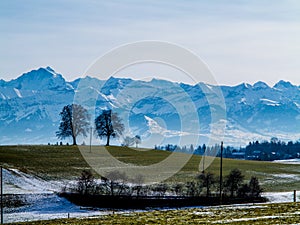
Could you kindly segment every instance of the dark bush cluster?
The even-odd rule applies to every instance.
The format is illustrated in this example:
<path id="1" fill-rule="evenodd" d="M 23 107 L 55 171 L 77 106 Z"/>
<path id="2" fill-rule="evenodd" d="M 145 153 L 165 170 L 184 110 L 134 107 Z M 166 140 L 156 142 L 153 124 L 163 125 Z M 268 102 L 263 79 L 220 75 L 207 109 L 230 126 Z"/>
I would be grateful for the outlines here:
<path id="1" fill-rule="evenodd" d="M 239 169 L 233 169 L 230 173 L 230 174 L 225 177 L 224 186 L 224 194 L 231 197 L 236 197 L 247 198 L 245 197 L 252 198 L 256 198 L 260 197 L 263 190 L 260 185 L 257 177 L 252 176 L 249 182 L 250 183 L 244 183 L 244 176 Z"/>
<path id="2" fill-rule="evenodd" d="M 158 197 L 175 196 L 194 197 L 203 196 L 207 197 L 216 196 L 219 194 L 219 178 L 209 172 L 200 173 L 194 180 L 183 183 L 176 183 L 172 184 L 166 183 L 161 183 L 149 185 L 143 185 L 144 180 L 142 176 L 138 176 L 133 180 L 129 180 L 124 172 L 116 171 L 110 172 L 104 177 L 98 180 L 95 179 L 91 171 L 84 170 L 81 174 L 76 183 L 66 188 L 62 191 L 75 193 L 83 195 L 102 195 L 115 196 Z M 256 177 L 252 177 L 248 183 L 244 183 L 244 176 L 239 169 L 233 169 L 224 179 L 222 186 L 223 188 L 223 195 L 228 197 L 251 198 L 259 198 L 262 192 L 258 179 Z"/>

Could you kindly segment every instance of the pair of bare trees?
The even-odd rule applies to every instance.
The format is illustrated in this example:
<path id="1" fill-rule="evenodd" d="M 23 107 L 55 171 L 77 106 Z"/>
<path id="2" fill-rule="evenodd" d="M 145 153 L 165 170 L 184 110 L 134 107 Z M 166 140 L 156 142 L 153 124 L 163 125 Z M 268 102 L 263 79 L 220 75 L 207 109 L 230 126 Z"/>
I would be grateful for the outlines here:
<path id="1" fill-rule="evenodd" d="M 80 135 L 86 137 L 89 132 L 90 128 L 90 117 L 86 109 L 80 105 L 77 104 L 65 105 L 60 113 L 61 119 L 58 132 L 57 130 L 56 135 L 59 139 L 64 139 L 68 137 L 71 137 L 73 141 L 73 145 L 77 145 L 77 137 Z M 100 138 L 106 137 L 107 141 L 106 142 L 106 146 L 109 146 L 111 137 L 112 139 L 120 135 L 124 132 L 124 126 L 122 122 L 117 113 L 115 113 L 110 110 L 103 110 L 101 114 L 94 120 L 96 133 Z"/>

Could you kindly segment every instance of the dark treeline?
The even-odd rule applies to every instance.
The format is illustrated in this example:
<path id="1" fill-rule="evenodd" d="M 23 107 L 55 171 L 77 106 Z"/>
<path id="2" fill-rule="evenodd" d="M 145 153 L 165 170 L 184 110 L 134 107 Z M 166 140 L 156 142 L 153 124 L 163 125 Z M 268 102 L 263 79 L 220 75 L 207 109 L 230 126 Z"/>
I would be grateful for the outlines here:
<path id="1" fill-rule="evenodd" d="M 224 147 L 223 152 L 223 158 L 230 158 L 241 159 L 254 160 L 268 161 L 279 160 L 300 158 L 300 141 L 292 142 L 294 141 L 285 142 L 281 141 L 276 138 L 271 138 L 271 141 L 266 141 L 258 142 L 260 141 L 251 142 L 245 147 L 236 148 L 230 146 Z M 215 156 L 220 157 L 220 145 L 210 146 L 206 146 L 205 144 L 194 147 L 193 145 L 181 147 L 177 145 L 167 144 L 162 146 L 155 146 L 154 148 L 158 150 L 162 150 L 174 152 L 183 152 L 192 154 L 199 155 Z"/>
<path id="2" fill-rule="evenodd" d="M 143 177 L 140 176 L 133 180 L 129 180 L 125 173 L 118 171 L 114 171 L 109 173 L 104 177 L 99 180 L 96 180 L 90 171 L 85 170 L 78 179 L 76 184 L 73 184 L 64 188 L 62 193 L 73 193 L 83 195 L 94 195 L 117 196 L 146 197 L 154 197 L 158 198 L 163 197 L 200 197 L 198 196 L 208 197 L 219 196 L 219 178 L 212 173 L 206 172 L 201 173 L 188 182 L 182 183 L 160 183 L 149 185 L 143 184 Z M 229 174 L 225 176 L 222 184 L 223 190 L 223 196 L 232 198 L 236 197 L 241 198 L 257 198 L 261 197 L 262 189 L 257 178 L 252 176 L 248 182 L 244 182 L 244 176 L 239 169 L 233 169 Z"/>
<path id="3" fill-rule="evenodd" d="M 76 184 L 66 188 L 59 194 L 75 204 L 83 206 L 106 208 L 138 208 L 161 207 L 181 207 L 205 205 L 232 204 L 240 203 L 265 202 L 267 198 L 261 197 L 262 189 L 257 178 L 252 176 L 249 182 L 244 182 L 244 176 L 239 169 L 233 169 L 228 175 L 224 177 L 222 187 L 222 198 L 220 198 L 219 185 L 219 179 L 213 174 L 209 172 L 201 173 L 188 182 L 182 183 L 160 183 L 148 185 L 142 184 L 142 175 L 131 181 L 127 178 L 125 173 L 115 171 L 108 173 L 106 177 L 101 177 L 100 181 L 95 179 L 90 171 L 83 171 Z"/>
<path id="4" fill-rule="evenodd" d="M 300 143 L 299 141 L 295 142 L 290 141 L 287 143 L 281 141 L 276 138 L 272 138 L 270 142 L 266 141 L 261 142 L 261 143 L 257 141 L 255 142 L 251 142 L 246 146 L 245 151 L 245 159 L 256 160 L 270 161 L 274 160 L 287 159 L 300 158 Z"/>

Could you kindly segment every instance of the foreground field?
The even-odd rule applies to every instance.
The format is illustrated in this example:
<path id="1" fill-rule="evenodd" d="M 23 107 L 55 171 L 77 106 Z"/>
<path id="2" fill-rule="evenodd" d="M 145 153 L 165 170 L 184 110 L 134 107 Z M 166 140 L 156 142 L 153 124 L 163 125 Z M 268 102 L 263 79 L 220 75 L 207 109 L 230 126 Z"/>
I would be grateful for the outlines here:
<path id="1" fill-rule="evenodd" d="M 223 206 L 204 208 L 194 208 L 175 210 L 157 211 L 125 213 L 116 213 L 96 218 L 76 219 L 63 219 L 46 221 L 26 222 L 26 224 L 38 225 L 41 224 L 46 224 L 50 225 L 55 224 L 70 224 L 74 225 L 91 224 L 164 224 L 248 224 L 300 224 L 300 203 L 282 203 L 280 204 L 243 205 L 235 206 Z"/>
<path id="2" fill-rule="evenodd" d="M 36 175 L 46 180 L 72 180 L 79 176 L 83 169 L 89 169 L 90 167 L 83 158 L 77 147 L 71 146 L 0 146 L 0 164 L 5 167 L 12 167 L 17 168 L 24 172 Z M 245 175 L 247 180 L 254 175 L 259 178 L 265 191 L 291 191 L 295 189 L 299 189 L 300 175 L 300 165 L 294 164 L 284 164 L 268 162 L 250 161 L 224 159 L 223 164 L 223 175 L 227 175 L 232 168 L 239 168 Z M 134 149 L 123 147 L 109 147 L 108 150 L 115 158 L 126 163 L 138 165 L 150 165 L 159 162 L 168 157 L 172 153 L 163 151 L 140 149 L 137 151 Z M 199 165 L 201 160 L 201 156 L 192 156 L 186 165 L 176 174 L 169 179 L 168 182 L 181 182 L 193 179 L 199 172 Z M 216 158 L 207 169 L 209 171 L 217 175 L 219 174 L 219 158 Z M 179 159 L 184 153 L 175 153 Z M 90 147 L 86 147 L 87 152 Z M 99 154 L 101 155 L 101 150 Z"/>

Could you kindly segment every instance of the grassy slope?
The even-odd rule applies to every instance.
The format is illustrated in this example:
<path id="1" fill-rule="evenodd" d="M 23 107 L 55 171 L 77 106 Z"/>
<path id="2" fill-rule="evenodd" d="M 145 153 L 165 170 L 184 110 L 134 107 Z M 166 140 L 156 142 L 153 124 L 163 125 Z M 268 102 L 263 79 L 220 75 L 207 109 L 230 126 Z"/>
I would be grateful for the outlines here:
<path id="1" fill-rule="evenodd" d="M 15 167 L 19 168 L 24 171 L 38 175 L 45 179 L 73 179 L 78 176 L 83 169 L 89 168 L 89 165 L 86 163 L 77 147 L 71 146 L 0 146 L 0 164 L 4 166 Z M 300 165 L 288 165 L 269 162 L 249 161 L 245 161 L 228 159 L 224 159 L 223 164 L 223 175 L 227 175 L 232 168 L 240 168 L 248 180 L 252 175 L 258 176 L 266 191 L 291 191 L 295 189 L 299 189 L 299 182 L 292 179 L 281 180 L 279 174 L 290 174 L 300 177 Z M 150 150 L 136 151 L 133 149 L 121 147 L 109 147 L 108 149 L 113 156 L 122 161 L 128 163 L 132 163 L 140 165 L 148 165 L 159 162 L 167 157 L 171 153 L 163 151 Z M 185 181 L 193 179 L 199 171 L 199 164 L 201 160 L 201 156 L 192 156 L 190 160 L 181 171 L 169 179 L 169 181 Z M 219 174 L 219 158 L 216 158 L 207 170 L 217 175 Z"/>
<path id="2" fill-rule="evenodd" d="M 104 216 L 98 218 L 76 219 L 62 219 L 46 221 L 26 222 L 26 224 L 36 225 L 45 224 L 51 225 L 54 224 L 70 224 L 74 225 L 89 224 L 136 224 L 215 224 L 246 224 L 244 225 L 253 224 L 300 224 L 300 219 L 299 215 L 300 211 L 300 203 L 285 203 L 283 204 L 255 205 L 241 206 L 228 206 L 212 207 L 199 209 L 195 208 L 163 211 L 154 211 L 135 213 L 119 214 L 115 214 Z"/>

